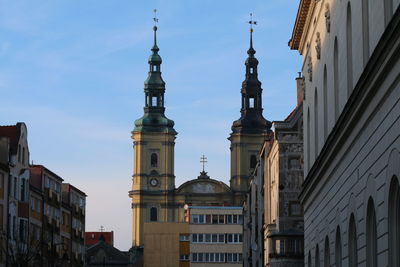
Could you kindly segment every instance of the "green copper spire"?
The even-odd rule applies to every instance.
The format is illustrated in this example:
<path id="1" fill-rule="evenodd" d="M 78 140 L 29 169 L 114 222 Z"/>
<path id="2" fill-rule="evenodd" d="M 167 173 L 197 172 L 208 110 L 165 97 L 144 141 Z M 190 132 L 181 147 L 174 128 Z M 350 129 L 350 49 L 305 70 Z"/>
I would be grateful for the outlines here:
<path id="1" fill-rule="evenodd" d="M 154 33 L 154 43 L 151 50 L 152 52 L 148 60 L 149 68 L 148 76 L 144 83 L 145 103 L 143 117 L 135 121 L 135 125 L 134 132 L 142 131 L 151 132 L 167 132 L 177 134 L 173 127 L 174 126 L 174 122 L 165 117 L 164 97 L 165 91 L 165 83 L 161 76 L 161 67 L 162 59 L 158 53 L 159 49 L 157 45 L 157 38 L 156 33 L 158 28 L 154 25 L 153 29 Z M 159 21 L 155 17 L 155 22 Z"/>

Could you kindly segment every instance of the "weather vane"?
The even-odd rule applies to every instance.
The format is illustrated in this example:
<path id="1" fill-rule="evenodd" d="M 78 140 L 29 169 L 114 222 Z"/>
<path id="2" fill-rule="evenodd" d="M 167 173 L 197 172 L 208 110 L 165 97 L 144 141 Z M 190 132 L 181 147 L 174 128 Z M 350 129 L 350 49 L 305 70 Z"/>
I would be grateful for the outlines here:
<path id="1" fill-rule="evenodd" d="M 209 162 L 207 160 L 207 158 L 203 155 L 205 154 L 203 154 L 200 161 L 202 163 L 203 167 L 203 173 L 205 170 L 205 163 Z"/>
<path id="2" fill-rule="evenodd" d="M 252 17 L 252 13 L 250 13 L 250 21 L 247 22 L 250 24 L 250 32 L 253 32 L 253 27 L 251 26 L 256 25 L 257 25 L 257 21 L 254 21 Z"/>
<path id="3" fill-rule="evenodd" d="M 154 26 L 155 24 L 155 27 L 158 22 L 157 13 L 157 9 L 154 9 L 153 12 L 154 12 L 154 16 L 153 21 L 154 19 Z"/>

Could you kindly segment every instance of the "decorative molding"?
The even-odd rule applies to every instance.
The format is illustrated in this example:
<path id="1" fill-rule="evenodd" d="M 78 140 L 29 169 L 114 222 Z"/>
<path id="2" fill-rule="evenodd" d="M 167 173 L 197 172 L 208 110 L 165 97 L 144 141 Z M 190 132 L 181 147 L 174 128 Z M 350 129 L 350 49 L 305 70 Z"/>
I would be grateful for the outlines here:
<path id="1" fill-rule="evenodd" d="M 315 47 L 317 59 L 319 60 L 321 56 L 321 41 L 320 34 L 318 31 L 316 34 L 316 41 L 315 39 L 316 45 Z"/>
<path id="2" fill-rule="evenodd" d="M 312 82 L 312 78 L 313 72 L 312 67 L 313 69 L 312 60 L 311 56 L 308 56 L 308 64 L 307 62 L 308 69 L 307 71 L 309 76 L 308 77 L 309 81 Z"/>
<path id="3" fill-rule="evenodd" d="M 329 3 L 326 3 L 325 8 L 325 19 L 326 29 L 328 33 L 330 33 L 331 23 L 330 14 L 330 10 Z"/>

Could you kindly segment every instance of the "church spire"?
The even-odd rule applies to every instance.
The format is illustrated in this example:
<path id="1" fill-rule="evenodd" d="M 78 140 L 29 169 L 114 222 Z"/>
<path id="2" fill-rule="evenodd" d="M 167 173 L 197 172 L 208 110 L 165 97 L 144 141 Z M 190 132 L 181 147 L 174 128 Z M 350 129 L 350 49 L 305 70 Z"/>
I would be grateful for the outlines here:
<path id="1" fill-rule="evenodd" d="M 248 23 L 250 24 L 250 46 L 247 52 L 248 56 L 245 62 L 246 70 L 245 79 L 242 83 L 241 93 L 242 97 L 241 117 L 233 123 L 232 128 L 233 133 L 255 133 L 270 132 L 272 124 L 263 117 L 262 112 L 263 111 L 262 104 L 262 92 L 261 83 L 258 79 L 258 61 L 254 56 L 256 52 L 253 46 L 253 25 L 257 25 L 257 22 L 252 19 L 252 13 L 251 15 L 251 19 Z"/>
<path id="2" fill-rule="evenodd" d="M 176 133 L 173 128 L 174 122 L 165 117 L 164 95 L 165 93 L 165 83 L 162 78 L 161 73 L 161 69 L 162 59 L 158 53 L 159 49 L 157 45 L 157 31 L 158 29 L 156 25 L 158 21 L 155 15 L 153 19 L 155 23 L 153 28 L 154 34 L 154 38 L 153 45 L 151 49 L 152 53 L 148 59 L 149 69 L 148 76 L 144 83 L 145 102 L 144 111 L 144 116 L 141 118 L 135 121 L 135 127 L 134 131 L 144 131 L 167 132 Z M 155 14 L 156 10 L 154 10 Z"/>

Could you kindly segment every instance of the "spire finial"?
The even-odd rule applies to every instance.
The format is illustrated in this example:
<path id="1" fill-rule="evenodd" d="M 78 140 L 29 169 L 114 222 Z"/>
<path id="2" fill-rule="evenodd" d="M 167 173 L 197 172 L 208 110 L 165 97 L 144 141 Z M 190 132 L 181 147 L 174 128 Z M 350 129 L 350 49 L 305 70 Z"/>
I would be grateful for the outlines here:
<path id="1" fill-rule="evenodd" d="M 204 153 L 200 159 L 201 164 L 202 163 L 203 168 L 203 172 L 205 172 L 205 163 L 207 163 L 207 157 L 205 157 Z"/>
<path id="2" fill-rule="evenodd" d="M 253 47 L 252 39 L 253 29 L 253 25 L 257 25 L 257 21 L 255 21 L 253 20 L 253 16 L 251 12 L 250 15 L 250 21 L 247 22 L 250 24 L 250 49 L 254 48 Z"/>
<path id="3" fill-rule="evenodd" d="M 157 13 L 157 9 L 155 9 L 153 10 L 154 14 L 154 18 L 153 19 L 154 21 L 154 25 L 155 27 L 158 22 Z"/>
<path id="4" fill-rule="evenodd" d="M 154 14 L 153 20 L 154 22 L 153 30 L 154 32 L 154 41 L 153 50 L 152 48 L 153 52 L 155 50 L 159 51 L 158 50 L 156 36 L 157 26 L 156 26 L 158 22 L 157 13 L 157 9 L 155 9 L 153 10 Z"/>

